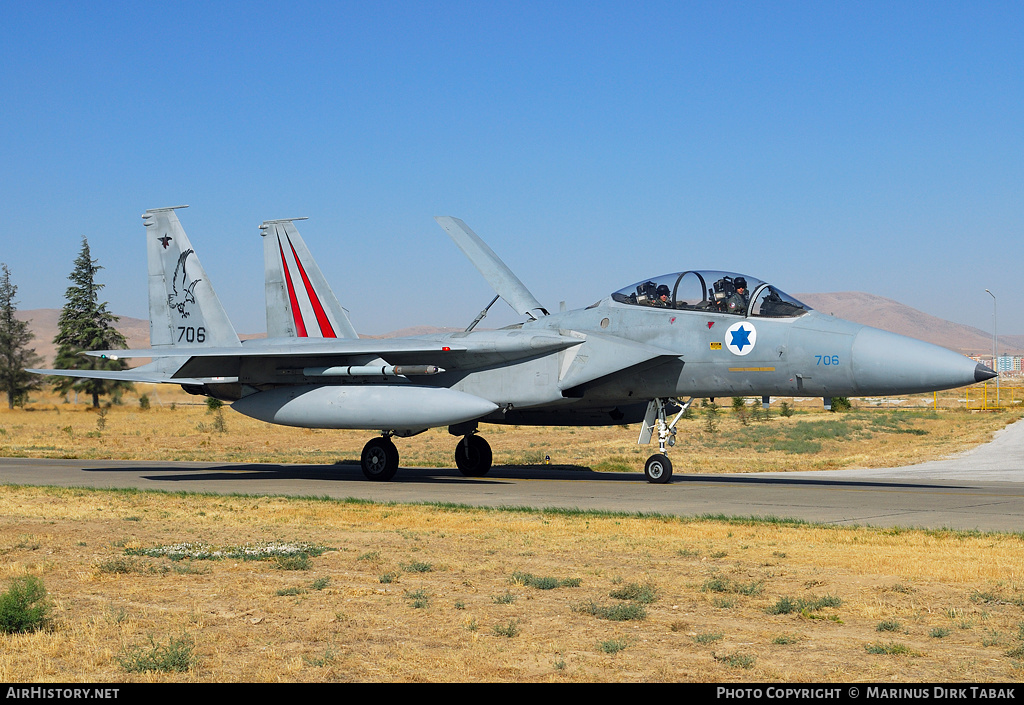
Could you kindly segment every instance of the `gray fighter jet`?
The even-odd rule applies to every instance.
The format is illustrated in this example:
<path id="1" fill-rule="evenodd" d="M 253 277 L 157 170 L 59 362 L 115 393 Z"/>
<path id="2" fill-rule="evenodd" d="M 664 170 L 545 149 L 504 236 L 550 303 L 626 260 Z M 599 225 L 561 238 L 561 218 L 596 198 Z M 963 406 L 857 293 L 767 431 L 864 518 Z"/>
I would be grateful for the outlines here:
<path id="1" fill-rule="evenodd" d="M 727 396 L 775 397 L 842 396 L 910 394 L 969 385 L 996 376 L 991 369 L 941 347 L 819 313 L 765 281 L 732 272 L 691 270 L 653 276 L 618 290 L 583 309 L 549 313 L 489 247 L 462 221 L 447 216 L 436 219 L 498 294 L 464 332 L 385 339 L 360 339 L 294 225 L 297 219 L 265 221 L 260 229 L 264 244 L 268 338 L 240 342 L 173 208 L 153 209 L 143 214 L 148 252 L 151 349 L 89 352 L 112 358 L 147 357 L 154 362 L 123 372 L 31 370 L 38 373 L 178 384 L 189 392 L 229 401 L 237 412 L 272 423 L 311 428 L 376 430 L 382 434 L 365 444 L 360 465 L 369 480 L 390 480 L 400 466 L 395 441 L 440 426 L 459 437 L 453 460 L 466 477 L 485 476 L 492 464 L 491 448 L 478 433 L 480 423 L 527 425 L 617 425 L 641 422 L 640 443 L 658 442 L 658 451 L 645 462 L 645 477 L 652 483 L 669 483 L 673 472 L 666 448 L 674 445 L 678 421 L 694 399 Z M 526 319 L 499 330 L 474 330 L 499 296 Z"/>

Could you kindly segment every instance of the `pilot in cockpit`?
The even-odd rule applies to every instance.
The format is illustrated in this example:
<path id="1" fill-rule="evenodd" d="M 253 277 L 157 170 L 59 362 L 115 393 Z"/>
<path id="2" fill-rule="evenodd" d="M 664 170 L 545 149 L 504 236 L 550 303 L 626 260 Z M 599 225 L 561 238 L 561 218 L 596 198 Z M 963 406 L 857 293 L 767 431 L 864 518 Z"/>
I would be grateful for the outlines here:
<path id="1" fill-rule="evenodd" d="M 668 286 L 664 284 L 662 284 L 657 287 L 656 294 L 653 304 L 658 307 L 671 307 L 670 296 L 670 290 Z"/>
<path id="2" fill-rule="evenodd" d="M 741 314 L 741 315 L 746 313 L 748 303 L 747 288 L 747 283 L 744 277 L 740 276 L 735 278 L 732 282 L 734 289 L 733 293 L 728 296 L 725 303 L 725 310 L 730 313 Z"/>

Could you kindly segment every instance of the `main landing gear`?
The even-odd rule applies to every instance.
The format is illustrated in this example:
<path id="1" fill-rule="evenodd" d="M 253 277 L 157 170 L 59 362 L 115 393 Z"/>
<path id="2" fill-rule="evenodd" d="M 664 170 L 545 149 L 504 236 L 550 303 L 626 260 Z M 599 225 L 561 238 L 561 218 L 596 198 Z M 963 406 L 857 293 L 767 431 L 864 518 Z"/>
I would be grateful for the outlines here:
<path id="1" fill-rule="evenodd" d="M 392 434 L 386 433 L 370 440 L 364 447 L 361 458 L 362 472 L 367 479 L 377 481 L 389 481 L 395 476 L 399 463 L 399 453 L 391 438 Z M 482 477 L 490 470 L 492 463 L 492 451 L 486 440 L 475 434 L 475 429 L 467 432 L 457 445 L 454 456 L 456 465 L 463 475 L 469 477 Z"/>
<path id="2" fill-rule="evenodd" d="M 645 476 L 650 483 L 665 484 L 670 482 L 673 469 L 672 463 L 667 455 L 666 446 L 673 447 L 675 443 L 676 425 L 693 401 L 692 397 L 683 402 L 673 398 L 656 398 L 650 402 L 646 414 L 637 444 L 648 444 L 657 428 L 659 452 L 651 456 L 645 464 L 644 471 Z M 668 420 L 667 406 L 678 407 L 679 410 L 669 423 Z"/>
<path id="3" fill-rule="evenodd" d="M 386 435 L 371 439 L 364 447 L 361 458 L 361 465 L 363 473 L 367 479 L 379 481 L 390 481 L 397 472 L 399 461 L 399 453 L 390 436 Z"/>
<path id="4" fill-rule="evenodd" d="M 476 434 L 468 434 L 458 443 L 455 453 L 455 461 L 458 468 L 463 475 L 469 477 L 483 477 L 489 470 L 492 463 L 492 451 L 486 440 Z"/>

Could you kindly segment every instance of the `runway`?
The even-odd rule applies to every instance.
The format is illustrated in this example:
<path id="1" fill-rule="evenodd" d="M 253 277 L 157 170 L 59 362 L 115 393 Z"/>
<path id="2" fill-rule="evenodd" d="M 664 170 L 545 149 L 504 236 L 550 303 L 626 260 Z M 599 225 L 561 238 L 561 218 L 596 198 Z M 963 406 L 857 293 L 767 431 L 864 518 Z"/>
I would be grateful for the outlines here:
<path id="1" fill-rule="evenodd" d="M 485 478 L 465 478 L 455 469 L 401 468 L 393 481 L 381 484 L 365 480 L 357 465 L 293 465 L 0 458 L 0 483 L 9 484 L 272 495 L 317 496 L 399 502 L 433 502 L 472 505 L 599 510 L 685 516 L 712 514 L 741 517 L 776 517 L 834 524 L 1016 532 L 1024 530 L 1024 419 L 1000 431 L 993 441 L 956 457 L 900 468 L 784 473 L 694 475 L 678 471 L 686 459 L 675 455 L 677 471 L 670 485 L 651 485 L 639 473 L 598 473 L 585 469 L 550 466 L 495 466 Z"/>

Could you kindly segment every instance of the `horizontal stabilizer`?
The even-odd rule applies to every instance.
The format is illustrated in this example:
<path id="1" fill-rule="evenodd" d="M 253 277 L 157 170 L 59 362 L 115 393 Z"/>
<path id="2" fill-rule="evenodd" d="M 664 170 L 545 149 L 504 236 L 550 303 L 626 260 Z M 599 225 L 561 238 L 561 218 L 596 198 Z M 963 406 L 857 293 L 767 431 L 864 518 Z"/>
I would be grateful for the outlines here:
<path id="1" fill-rule="evenodd" d="M 181 368 L 188 359 L 187 357 L 166 357 L 136 368 L 119 371 L 93 370 L 45 369 L 31 369 L 25 370 L 36 374 L 93 379 L 102 379 L 118 381 L 158 384 L 201 384 L 214 382 L 219 383 L 234 382 L 238 379 L 228 378 L 190 378 L 174 377 L 175 373 Z"/>
<path id="2" fill-rule="evenodd" d="M 503 299 L 518 313 L 536 319 L 548 313 L 521 281 L 485 242 L 460 219 L 447 216 L 439 216 L 435 219 L 480 272 L 498 295 Z"/>

